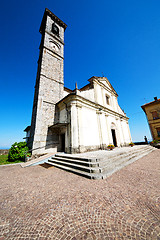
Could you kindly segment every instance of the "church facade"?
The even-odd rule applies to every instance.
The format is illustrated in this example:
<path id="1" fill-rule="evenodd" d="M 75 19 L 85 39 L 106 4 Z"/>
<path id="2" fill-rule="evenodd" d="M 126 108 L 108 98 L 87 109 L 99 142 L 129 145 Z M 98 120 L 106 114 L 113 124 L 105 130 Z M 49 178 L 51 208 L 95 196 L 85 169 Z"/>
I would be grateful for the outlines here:
<path id="1" fill-rule="evenodd" d="M 64 87 L 63 71 L 64 53 L 64 33 L 67 25 L 63 22 L 49 10 L 46 8 L 44 14 L 40 28 L 40 32 L 42 35 L 39 54 L 38 67 L 32 115 L 31 126 L 26 128 L 27 136 L 27 143 L 33 154 L 40 154 L 59 151 L 69 153 L 77 153 L 94 150 L 102 149 L 106 149 L 108 144 L 113 144 L 117 147 L 126 146 L 131 142 L 131 137 L 128 122 L 128 118 L 119 105 L 117 99 L 118 95 L 106 77 L 91 77 L 88 84 L 80 89 L 79 90 L 76 83 L 74 91 Z"/>

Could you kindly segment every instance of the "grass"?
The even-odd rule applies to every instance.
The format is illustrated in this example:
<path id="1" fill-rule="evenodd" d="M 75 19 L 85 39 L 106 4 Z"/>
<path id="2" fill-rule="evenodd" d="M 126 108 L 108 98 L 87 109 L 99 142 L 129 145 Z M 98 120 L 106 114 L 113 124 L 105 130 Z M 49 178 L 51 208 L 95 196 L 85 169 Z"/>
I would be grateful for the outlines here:
<path id="1" fill-rule="evenodd" d="M 6 155 L 0 155 L 0 165 L 10 164 L 19 163 L 23 161 L 17 160 L 13 162 L 8 161 L 8 154 Z"/>

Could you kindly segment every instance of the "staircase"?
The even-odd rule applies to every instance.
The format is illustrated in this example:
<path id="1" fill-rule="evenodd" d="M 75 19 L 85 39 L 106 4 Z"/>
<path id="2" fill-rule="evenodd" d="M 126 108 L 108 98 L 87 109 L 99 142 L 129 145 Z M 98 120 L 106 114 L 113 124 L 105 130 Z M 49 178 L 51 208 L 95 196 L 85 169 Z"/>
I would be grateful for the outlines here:
<path id="1" fill-rule="evenodd" d="M 90 153 L 82 154 L 57 154 L 48 159 L 47 164 L 49 164 L 62 169 L 87 177 L 91 179 L 103 179 L 122 168 L 155 150 L 155 148 L 154 148 L 149 145 L 142 145 L 144 146 L 140 146 L 128 147 L 116 149 L 112 151 L 103 151 L 103 153 L 105 154 L 98 154 L 98 152 L 102 152 L 102 151 L 94 152 L 94 154 Z M 92 156 L 96 154 L 97 153 L 97 154 L 96 158 Z"/>

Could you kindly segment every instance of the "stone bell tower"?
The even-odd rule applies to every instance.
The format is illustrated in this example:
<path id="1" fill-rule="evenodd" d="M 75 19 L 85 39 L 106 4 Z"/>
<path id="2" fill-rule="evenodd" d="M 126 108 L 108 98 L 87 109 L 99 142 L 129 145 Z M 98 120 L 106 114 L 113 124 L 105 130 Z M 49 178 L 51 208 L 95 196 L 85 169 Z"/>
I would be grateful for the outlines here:
<path id="1" fill-rule="evenodd" d="M 36 80 L 34 99 L 32 114 L 32 119 L 31 124 L 30 135 L 28 143 L 29 149 L 36 149 L 31 153 L 35 154 L 37 153 L 52 152 L 54 151 L 55 145 L 58 141 L 57 137 L 52 132 L 49 128 L 49 126 L 53 125 L 55 120 L 55 105 L 59 100 L 63 98 L 64 85 L 63 72 L 64 50 L 64 32 L 67 26 L 67 25 L 56 16 L 49 10 L 45 9 L 44 15 L 41 23 L 40 30 L 39 30 L 42 35 L 39 50 L 40 50 L 39 54 L 37 75 Z"/>

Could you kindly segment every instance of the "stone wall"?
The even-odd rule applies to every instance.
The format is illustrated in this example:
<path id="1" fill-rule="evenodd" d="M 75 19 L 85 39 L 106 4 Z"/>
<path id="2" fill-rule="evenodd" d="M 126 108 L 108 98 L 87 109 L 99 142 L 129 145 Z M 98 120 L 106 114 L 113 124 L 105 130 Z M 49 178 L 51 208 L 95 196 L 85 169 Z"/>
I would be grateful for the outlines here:
<path id="1" fill-rule="evenodd" d="M 29 147 L 36 150 L 32 151 L 33 154 L 42 153 L 52 152 L 56 151 L 59 147 L 59 140 L 56 134 L 51 131 L 50 126 L 55 123 L 55 105 L 59 100 L 63 98 L 64 91 L 63 70 L 63 65 L 64 57 L 63 59 L 64 43 L 64 28 L 61 24 L 59 25 L 55 18 L 48 13 L 44 26 L 44 31 L 42 31 L 42 38 L 40 46 L 40 55 L 38 63 L 37 77 L 36 81 L 34 102 L 33 107 L 32 119 L 31 128 L 31 135 L 29 141 Z M 59 36 L 58 36 L 52 32 L 52 24 L 56 24 L 59 29 Z"/>
<path id="2" fill-rule="evenodd" d="M 0 155 L 4 155 L 8 154 L 9 150 L 10 149 L 0 149 Z"/>

